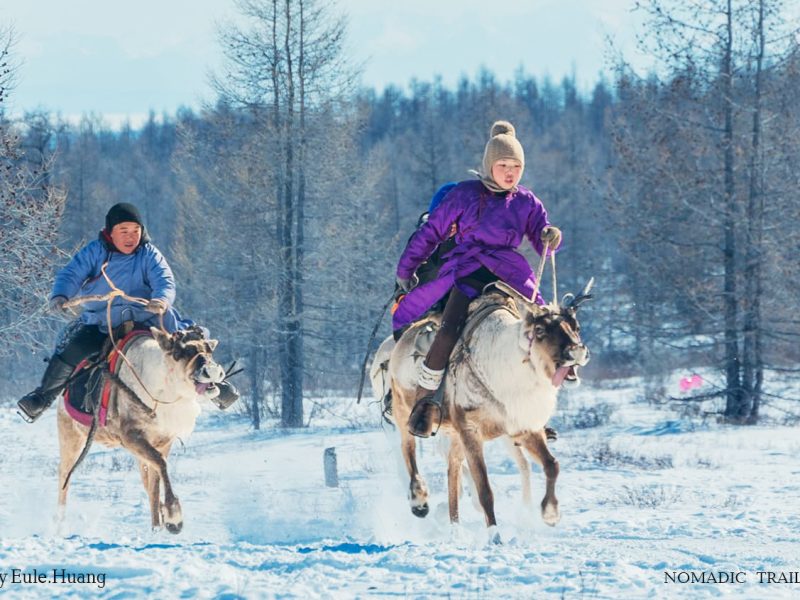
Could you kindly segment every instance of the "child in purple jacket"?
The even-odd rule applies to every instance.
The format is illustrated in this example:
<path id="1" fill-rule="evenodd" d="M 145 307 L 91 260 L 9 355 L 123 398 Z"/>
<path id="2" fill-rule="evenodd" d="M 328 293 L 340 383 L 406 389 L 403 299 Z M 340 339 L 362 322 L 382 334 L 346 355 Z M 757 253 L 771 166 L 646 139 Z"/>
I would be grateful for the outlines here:
<path id="1" fill-rule="evenodd" d="M 399 261 L 396 275 L 399 286 L 408 292 L 399 303 L 393 315 L 393 329 L 399 330 L 420 317 L 438 300 L 450 292 L 443 314 L 442 322 L 420 370 L 415 403 L 409 421 L 409 432 L 420 437 L 429 437 L 435 419 L 442 409 L 433 397 L 442 380 L 447 363 L 466 320 L 469 302 L 480 294 L 484 286 L 493 281 L 502 280 L 527 297 L 533 295 L 535 276 L 525 257 L 516 251 L 525 235 L 541 256 L 545 247 L 557 248 L 561 240 L 561 230 L 550 225 L 544 207 L 531 191 L 518 185 L 524 169 L 524 150 L 516 138 L 513 125 L 502 120 L 493 124 L 485 149 L 480 180 L 463 181 L 451 189 L 409 241 Z M 447 254 L 436 279 L 415 288 L 415 271 L 450 234 L 452 225 L 456 225 L 455 248 Z M 542 303 L 541 295 L 535 301 Z"/>

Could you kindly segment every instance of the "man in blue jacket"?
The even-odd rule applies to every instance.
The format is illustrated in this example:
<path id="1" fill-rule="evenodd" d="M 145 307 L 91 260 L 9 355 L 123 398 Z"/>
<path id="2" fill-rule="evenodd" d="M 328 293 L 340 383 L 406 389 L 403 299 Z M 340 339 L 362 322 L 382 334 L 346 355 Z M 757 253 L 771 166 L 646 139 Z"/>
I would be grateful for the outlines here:
<path id="1" fill-rule="evenodd" d="M 106 295 L 112 288 L 100 271 L 104 264 L 107 278 L 128 296 L 147 299 L 147 305 L 133 303 L 120 297 L 114 298 L 111 307 L 111 327 L 115 328 L 128 320 L 134 322 L 140 327 L 159 326 L 163 314 L 163 326 L 169 333 L 185 328 L 194 323 L 182 319 L 172 305 L 175 298 L 175 284 L 172 271 L 161 252 L 150 242 L 138 209 L 130 203 L 119 203 L 110 208 L 105 219 L 105 227 L 96 239 L 81 249 L 57 275 L 50 297 L 51 311 L 70 314 L 64 305 L 70 298 L 93 295 Z M 17 405 L 31 423 L 37 419 L 60 394 L 74 369 L 83 359 L 100 351 L 108 335 L 107 302 L 85 302 L 80 318 L 70 324 L 63 333 L 38 388 L 21 399 Z M 225 408 L 238 398 L 238 392 L 228 381 L 220 385 L 220 396 L 216 401 L 220 408 Z"/>

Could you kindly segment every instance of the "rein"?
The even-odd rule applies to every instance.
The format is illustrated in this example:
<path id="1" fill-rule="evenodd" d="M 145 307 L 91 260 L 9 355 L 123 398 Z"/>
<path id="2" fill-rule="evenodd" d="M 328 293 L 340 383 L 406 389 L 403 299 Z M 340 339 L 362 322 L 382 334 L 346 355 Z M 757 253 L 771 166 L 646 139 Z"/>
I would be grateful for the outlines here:
<path id="1" fill-rule="evenodd" d="M 104 295 L 94 295 L 77 298 L 64 303 L 64 306 L 68 308 L 90 301 L 107 301 L 106 313 L 108 333 L 113 349 L 123 360 L 129 368 L 137 381 L 145 392 L 155 404 L 154 413 L 159 404 L 171 404 L 176 401 L 170 402 L 161 401 L 151 394 L 145 385 L 137 371 L 125 354 L 119 347 L 114 337 L 111 316 L 111 309 L 114 298 L 120 297 L 130 302 L 144 306 L 148 304 L 148 300 L 142 298 L 129 296 L 122 290 L 115 285 L 106 272 L 107 261 L 101 266 L 101 274 L 111 289 L 110 292 Z M 166 333 L 163 322 L 163 312 L 159 314 L 161 330 Z"/>
<path id="2" fill-rule="evenodd" d="M 536 273 L 536 278 L 532 295 L 531 301 L 535 302 L 539 289 L 545 266 L 546 261 L 549 255 L 552 265 L 553 287 L 554 298 L 553 301 L 553 305 L 558 305 L 558 303 L 556 269 L 555 258 L 555 251 L 554 247 L 551 252 L 547 252 L 551 249 L 549 244 L 545 243 Z"/>
<path id="3" fill-rule="evenodd" d="M 114 298 L 120 296 L 128 300 L 145 306 L 149 302 L 142 298 L 136 298 L 127 296 L 124 292 L 115 285 L 105 271 L 109 261 L 106 261 L 101 268 L 101 273 L 112 290 L 108 299 L 106 308 L 107 324 L 110 339 L 114 349 L 127 365 L 142 388 L 155 404 L 153 411 L 154 413 L 159 404 L 170 404 L 173 402 L 162 402 L 150 393 L 136 370 L 125 354 L 121 350 L 118 346 L 113 334 L 111 315 L 111 308 Z M 161 313 L 160 325 L 162 330 L 166 333 L 163 324 L 163 313 Z"/>
<path id="4" fill-rule="evenodd" d="M 485 377 L 478 368 L 474 361 L 470 348 L 472 337 L 478 326 L 492 313 L 498 310 L 506 310 L 516 318 L 521 320 L 521 314 L 510 296 L 503 302 L 493 302 L 484 304 L 470 318 L 464 331 L 460 337 L 459 346 L 450 362 L 452 364 L 454 377 L 460 364 L 465 364 L 492 399 L 497 402 L 497 396 L 490 388 Z M 558 306 L 557 283 L 555 257 L 555 250 L 550 248 L 549 244 L 545 242 L 543 252 L 538 265 L 533 293 L 530 301 L 535 303 L 548 256 L 551 261 L 552 269 L 554 301 L 552 306 Z M 533 331 L 527 335 L 529 345 L 523 362 L 534 368 L 530 362 L 530 355 L 534 339 Z M 574 342 L 577 335 L 562 320 L 561 327 Z"/>

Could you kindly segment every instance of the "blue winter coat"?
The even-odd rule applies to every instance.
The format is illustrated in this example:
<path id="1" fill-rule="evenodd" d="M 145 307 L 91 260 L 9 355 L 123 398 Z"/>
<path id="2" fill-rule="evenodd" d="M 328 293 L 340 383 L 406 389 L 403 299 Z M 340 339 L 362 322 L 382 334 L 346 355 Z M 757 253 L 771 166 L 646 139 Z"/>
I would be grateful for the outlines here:
<path id="1" fill-rule="evenodd" d="M 110 240 L 104 239 L 101 231 L 100 238 L 90 243 L 80 250 L 56 276 L 50 299 L 60 296 L 70 299 L 80 296 L 103 295 L 111 291 L 111 287 L 101 273 L 101 267 L 107 261 L 106 273 L 115 286 L 129 296 L 147 299 L 160 299 L 165 301 L 168 308 L 164 315 L 164 328 L 171 332 L 188 327 L 193 321 L 183 319 L 172 305 L 176 293 L 173 273 L 160 251 L 150 242 L 144 241 L 133 253 L 126 255 L 115 250 Z M 158 315 L 145 310 L 142 305 L 133 303 L 118 297 L 113 300 L 111 310 L 111 326 L 116 327 L 127 320 L 158 327 L 160 323 Z M 107 301 L 82 303 L 83 312 L 79 320 L 86 325 L 98 325 L 103 332 L 107 331 Z"/>

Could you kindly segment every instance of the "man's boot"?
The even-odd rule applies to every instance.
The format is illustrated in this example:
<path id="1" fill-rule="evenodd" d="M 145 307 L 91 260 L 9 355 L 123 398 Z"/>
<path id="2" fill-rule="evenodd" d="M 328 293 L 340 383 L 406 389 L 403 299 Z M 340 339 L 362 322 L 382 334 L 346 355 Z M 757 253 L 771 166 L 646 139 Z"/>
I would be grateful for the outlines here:
<path id="1" fill-rule="evenodd" d="M 220 392 L 218 396 L 212 399 L 212 401 L 220 410 L 224 410 L 234 403 L 235 401 L 239 399 L 240 395 L 236 387 L 229 381 L 226 380 L 216 384 Z"/>
<path id="2" fill-rule="evenodd" d="M 52 403 L 60 394 L 75 368 L 64 361 L 56 354 L 50 360 L 46 369 L 39 387 L 19 400 L 17 404 L 26 419 L 30 423 L 34 422 Z"/>
<path id="3" fill-rule="evenodd" d="M 442 396 L 436 394 L 444 375 L 444 369 L 438 370 L 429 369 L 423 362 L 420 366 L 419 382 L 416 389 L 415 402 L 408 420 L 408 432 L 415 436 L 425 438 L 435 435 L 434 423 L 441 423 L 442 415 Z"/>

